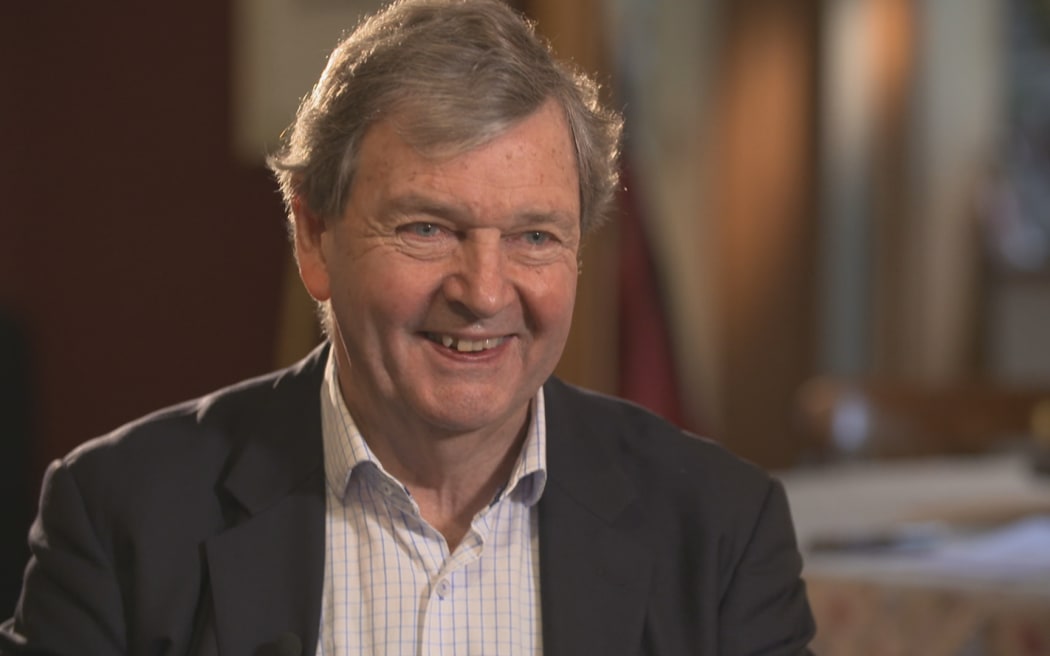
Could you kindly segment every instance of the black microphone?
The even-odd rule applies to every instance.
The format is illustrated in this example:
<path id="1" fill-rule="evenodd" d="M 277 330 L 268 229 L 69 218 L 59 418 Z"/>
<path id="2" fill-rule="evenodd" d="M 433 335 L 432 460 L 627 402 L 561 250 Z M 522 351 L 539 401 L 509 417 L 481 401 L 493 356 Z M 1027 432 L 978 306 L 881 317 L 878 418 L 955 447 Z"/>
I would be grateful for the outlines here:
<path id="1" fill-rule="evenodd" d="M 267 647 L 260 655 L 264 654 L 267 656 L 302 656 L 302 646 L 301 641 L 298 636 L 290 632 L 284 633 L 271 643 Z"/>

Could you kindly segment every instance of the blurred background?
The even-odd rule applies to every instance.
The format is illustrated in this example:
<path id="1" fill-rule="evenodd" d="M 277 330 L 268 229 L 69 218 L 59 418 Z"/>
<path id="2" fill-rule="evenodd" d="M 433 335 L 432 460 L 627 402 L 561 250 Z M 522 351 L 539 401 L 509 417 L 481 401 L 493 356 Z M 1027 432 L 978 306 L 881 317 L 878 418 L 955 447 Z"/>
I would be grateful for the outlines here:
<path id="1" fill-rule="evenodd" d="M 611 102 L 626 114 L 625 187 L 616 219 L 587 243 L 574 333 L 558 373 L 571 381 L 635 400 L 771 469 L 788 470 L 812 459 L 813 439 L 799 428 L 800 399 L 817 379 L 891 379 L 924 388 L 969 385 L 1050 389 L 1050 7 L 1046 0 L 575 0 L 516 0 L 562 56 L 597 74 Z M 4 507 L 0 612 L 12 605 L 24 558 L 24 538 L 45 465 L 84 441 L 147 412 L 293 361 L 318 342 L 312 310 L 292 272 L 280 199 L 263 163 L 341 31 L 381 3 L 372 0 L 186 0 L 178 3 L 4 3 L 0 10 L 2 145 L 0 231 L 0 460 Z"/>

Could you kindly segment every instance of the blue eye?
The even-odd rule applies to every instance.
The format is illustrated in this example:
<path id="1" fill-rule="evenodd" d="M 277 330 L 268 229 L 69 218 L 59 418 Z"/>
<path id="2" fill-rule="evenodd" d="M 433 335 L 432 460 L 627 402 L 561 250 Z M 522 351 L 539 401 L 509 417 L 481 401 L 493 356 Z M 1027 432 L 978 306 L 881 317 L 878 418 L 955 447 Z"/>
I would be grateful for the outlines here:
<path id="1" fill-rule="evenodd" d="M 438 226 L 432 223 L 427 223 L 413 223 L 406 227 L 406 229 L 416 236 L 423 237 L 433 237 L 437 236 L 441 233 L 442 229 Z"/>
<path id="2" fill-rule="evenodd" d="M 551 241 L 552 237 L 549 233 L 542 231 L 531 231 L 524 233 L 523 237 L 525 241 L 531 245 L 540 246 L 547 244 Z"/>

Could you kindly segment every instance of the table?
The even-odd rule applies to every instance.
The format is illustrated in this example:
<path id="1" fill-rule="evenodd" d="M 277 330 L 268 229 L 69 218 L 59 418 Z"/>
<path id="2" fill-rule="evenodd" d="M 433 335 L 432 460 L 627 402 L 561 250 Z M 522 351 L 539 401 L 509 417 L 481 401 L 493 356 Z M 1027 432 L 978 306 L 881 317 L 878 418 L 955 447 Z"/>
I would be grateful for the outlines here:
<path id="1" fill-rule="evenodd" d="M 1050 477 L 1036 475 L 1022 452 L 976 457 L 840 464 L 780 473 L 787 491 L 805 561 L 804 573 L 819 628 L 814 651 L 830 656 L 983 656 L 1050 656 Z"/>

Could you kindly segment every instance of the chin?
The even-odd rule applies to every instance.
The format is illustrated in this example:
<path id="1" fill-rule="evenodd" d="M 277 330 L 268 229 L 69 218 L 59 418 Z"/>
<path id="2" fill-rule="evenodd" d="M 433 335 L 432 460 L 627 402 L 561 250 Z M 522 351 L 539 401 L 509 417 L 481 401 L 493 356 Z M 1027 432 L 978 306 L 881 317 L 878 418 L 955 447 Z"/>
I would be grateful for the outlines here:
<path id="1" fill-rule="evenodd" d="M 498 426 L 518 414 L 525 412 L 533 395 L 527 396 L 522 402 L 513 397 L 494 396 L 489 388 L 484 394 L 450 394 L 433 399 L 430 413 L 433 423 L 451 432 L 470 432 Z"/>

